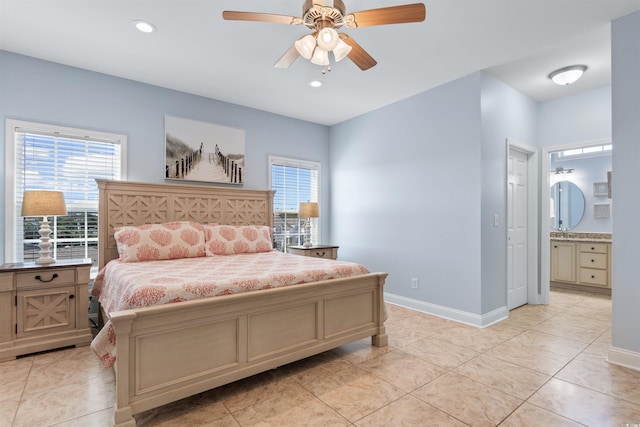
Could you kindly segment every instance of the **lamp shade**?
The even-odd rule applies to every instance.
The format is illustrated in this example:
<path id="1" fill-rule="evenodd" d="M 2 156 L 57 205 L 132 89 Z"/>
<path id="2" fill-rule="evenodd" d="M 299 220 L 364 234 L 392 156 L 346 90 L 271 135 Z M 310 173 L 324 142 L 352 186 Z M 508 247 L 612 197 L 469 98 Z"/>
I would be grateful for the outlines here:
<path id="1" fill-rule="evenodd" d="M 299 218 L 315 218 L 319 217 L 318 203 L 314 202 L 303 202 L 299 204 Z"/>
<path id="2" fill-rule="evenodd" d="M 340 39 L 336 46 L 333 50 L 334 57 L 336 62 L 338 62 L 345 58 L 351 51 L 352 47 L 342 40 Z"/>
<path id="3" fill-rule="evenodd" d="M 338 34 L 336 30 L 330 27 L 326 27 L 321 30 L 318 34 L 317 41 L 318 47 L 326 51 L 331 51 L 335 48 L 338 43 L 340 39 Z"/>
<path id="4" fill-rule="evenodd" d="M 306 59 L 311 59 L 314 50 L 316 46 L 316 39 L 311 35 L 307 35 L 297 40 L 294 44 L 296 49 L 300 55 Z"/>
<path id="5" fill-rule="evenodd" d="M 23 198 L 21 216 L 25 217 L 36 216 L 57 216 L 66 215 L 67 213 L 63 192 L 59 191 L 39 190 L 35 190 L 31 191 L 24 191 Z"/>
<path id="6" fill-rule="evenodd" d="M 312 63 L 318 65 L 324 66 L 329 65 L 329 59 L 328 52 L 324 50 L 319 47 L 317 47 L 314 51 L 311 60 Z"/>

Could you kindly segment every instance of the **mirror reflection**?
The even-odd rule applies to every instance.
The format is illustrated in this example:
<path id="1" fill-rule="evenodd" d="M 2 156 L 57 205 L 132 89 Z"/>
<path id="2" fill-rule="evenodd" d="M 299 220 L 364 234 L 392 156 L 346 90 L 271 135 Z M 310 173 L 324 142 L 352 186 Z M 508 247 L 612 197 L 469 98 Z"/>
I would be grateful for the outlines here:
<path id="1" fill-rule="evenodd" d="M 550 198 L 551 212 L 551 226 L 554 230 L 561 231 L 567 231 L 576 227 L 583 217 L 585 208 L 585 199 L 583 193 L 577 185 L 569 181 L 559 181 L 551 186 Z"/>

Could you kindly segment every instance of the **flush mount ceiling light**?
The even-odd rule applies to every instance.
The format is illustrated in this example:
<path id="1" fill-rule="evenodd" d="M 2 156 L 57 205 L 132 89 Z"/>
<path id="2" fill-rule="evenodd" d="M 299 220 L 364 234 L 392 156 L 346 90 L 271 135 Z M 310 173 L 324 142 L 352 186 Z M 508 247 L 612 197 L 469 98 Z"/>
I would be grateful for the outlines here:
<path id="1" fill-rule="evenodd" d="M 573 83 L 578 80 L 587 69 L 587 66 L 583 65 L 573 65 L 556 70 L 549 74 L 549 78 L 555 83 L 559 85 L 569 85 Z"/>
<path id="2" fill-rule="evenodd" d="M 156 31 L 156 27 L 151 23 L 146 21 L 138 20 L 134 20 L 133 24 L 138 31 L 145 33 L 151 33 L 155 31 Z"/>
<path id="3" fill-rule="evenodd" d="M 421 22 L 425 20 L 426 10 L 424 4 L 418 3 L 359 11 L 347 14 L 343 0 L 304 0 L 301 17 L 253 12 L 231 11 L 223 11 L 223 18 L 227 20 L 268 22 L 291 25 L 304 25 L 314 32 L 304 36 L 297 40 L 282 56 L 275 64 L 275 68 L 287 68 L 300 56 L 322 67 L 323 74 L 330 70 L 331 52 L 334 61 L 338 62 L 347 57 L 364 72 L 377 64 L 376 60 L 372 57 L 357 43 L 350 37 L 343 33 L 338 33 L 338 29 L 344 27 L 352 29 L 363 27 L 382 25 Z"/>

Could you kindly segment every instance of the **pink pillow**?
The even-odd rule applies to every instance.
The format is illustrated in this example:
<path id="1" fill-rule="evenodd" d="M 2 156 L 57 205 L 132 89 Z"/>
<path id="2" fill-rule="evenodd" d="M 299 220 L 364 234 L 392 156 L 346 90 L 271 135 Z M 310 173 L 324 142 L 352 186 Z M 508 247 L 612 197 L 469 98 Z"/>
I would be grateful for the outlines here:
<path id="1" fill-rule="evenodd" d="M 133 262 L 155 260 L 163 260 L 206 256 L 204 234 L 202 225 L 194 222 L 186 221 L 175 221 L 161 224 L 149 224 L 138 226 L 125 226 L 115 228 L 114 237 L 116 242 L 120 260 L 124 262 Z"/>
<path id="2" fill-rule="evenodd" d="M 270 229 L 268 226 L 259 226 L 255 225 L 245 226 L 219 225 L 203 225 L 205 237 L 206 256 L 225 255 L 247 253 L 267 252 L 273 250 Z"/>

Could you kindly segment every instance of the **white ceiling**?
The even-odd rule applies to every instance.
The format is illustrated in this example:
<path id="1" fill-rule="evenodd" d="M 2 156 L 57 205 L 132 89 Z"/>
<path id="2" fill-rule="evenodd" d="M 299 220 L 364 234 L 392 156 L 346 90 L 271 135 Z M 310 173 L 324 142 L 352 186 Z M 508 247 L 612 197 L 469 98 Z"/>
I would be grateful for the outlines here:
<path id="1" fill-rule="evenodd" d="M 640 9 L 640 0 L 425 0 L 427 18 L 425 22 L 340 30 L 351 36 L 378 61 L 378 66 L 363 72 L 347 59 L 334 65 L 331 72 L 323 77 L 318 67 L 299 57 L 289 69 L 275 69 L 271 66 L 301 36 L 309 32 L 306 27 L 256 22 L 223 21 L 222 10 L 250 11 L 301 16 L 303 0 L 0 0 L 0 49 L 186 92 L 326 125 L 332 125 L 480 70 L 485 70 L 536 100 L 546 100 L 610 84 L 610 21 Z M 579 63 L 589 67 L 582 79 L 572 86 L 557 87 L 546 76 L 555 69 Z M 412 3 L 418 0 L 344 0 L 348 12 Z M 150 20 L 159 30 L 152 34 L 143 34 L 133 29 L 132 20 Z M 307 85 L 313 79 L 323 80 L 324 85 L 317 90 Z"/>

